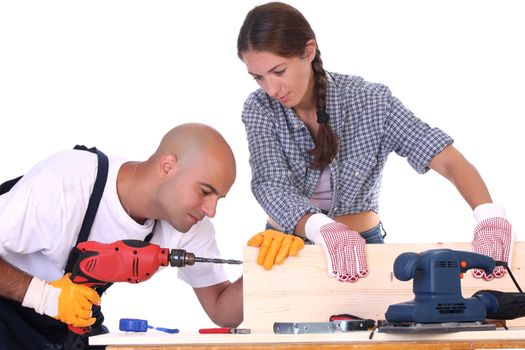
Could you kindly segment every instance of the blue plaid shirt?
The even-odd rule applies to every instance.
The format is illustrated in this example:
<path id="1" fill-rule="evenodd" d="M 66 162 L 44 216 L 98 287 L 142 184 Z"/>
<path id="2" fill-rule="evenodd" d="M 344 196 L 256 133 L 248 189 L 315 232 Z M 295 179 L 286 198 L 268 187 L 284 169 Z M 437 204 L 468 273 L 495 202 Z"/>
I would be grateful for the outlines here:
<path id="1" fill-rule="evenodd" d="M 420 173 L 426 173 L 431 159 L 454 140 L 438 128 L 432 128 L 416 117 L 383 85 L 364 81 L 361 77 L 328 72 L 327 112 L 330 116 L 330 125 L 340 139 L 340 151 L 330 165 L 332 200 L 328 216 L 333 217 L 371 210 L 378 212 L 378 201 L 383 169 L 388 156 L 393 151 L 406 158 L 411 166 Z M 252 172 L 251 187 L 254 195 L 266 213 L 280 225 L 286 233 L 292 233 L 299 219 L 307 213 L 320 213 L 320 209 L 311 204 L 310 199 L 322 171 L 310 168 L 312 158 L 307 152 L 314 147 L 314 141 L 306 126 L 293 111 L 267 95 L 262 89 L 258 89 L 249 96 L 244 105 L 242 118 L 247 134 Z"/>

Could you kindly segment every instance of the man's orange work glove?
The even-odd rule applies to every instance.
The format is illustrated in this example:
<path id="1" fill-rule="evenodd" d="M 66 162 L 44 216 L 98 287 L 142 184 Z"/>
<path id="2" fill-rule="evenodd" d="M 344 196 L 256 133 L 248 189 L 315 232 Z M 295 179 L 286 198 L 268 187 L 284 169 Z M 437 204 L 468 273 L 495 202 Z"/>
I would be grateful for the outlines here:
<path id="1" fill-rule="evenodd" d="M 92 325 L 96 320 L 92 315 L 92 304 L 100 304 L 100 297 L 95 290 L 84 285 L 76 284 L 71 281 L 70 274 L 66 274 L 62 278 L 50 283 L 35 276 L 32 279 L 23 301 L 22 306 L 34 308 L 38 314 L 45 314 L 63 322 L 78 327 L 86 327 Z"/>
<path id="2" fill-rule="evenodd" d="M 282 264 L 288 256 L 296 256 L 299 250 L 303 249 L 304 245 L 304 241 L 300 237 L 284 233 L 274 230 L 267 230 L 254 235 L 248 242 L 248 246 L 260 247 L 259 255 L 257 260 L 258 264 L 263 266 L 267 270 L 271 269 L 275 263 Z"/>

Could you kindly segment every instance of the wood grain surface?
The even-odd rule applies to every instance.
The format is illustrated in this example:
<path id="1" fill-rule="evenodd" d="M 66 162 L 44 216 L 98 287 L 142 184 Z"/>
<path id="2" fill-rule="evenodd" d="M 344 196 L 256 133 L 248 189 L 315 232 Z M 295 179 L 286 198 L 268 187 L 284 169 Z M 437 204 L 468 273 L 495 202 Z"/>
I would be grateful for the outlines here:
<path id="1" fill-rule="evenodd" d="M 265 270 L 256 263 L 258 248 L 248 247 L 244 248 L 244 318 L 243 327 L 250 328 L 254 331 L 272 332 L 274 322 L 309 322 L 328 321 L 329 315 L 345 313 L 376 320 L 385 318 L 384 314 L 390 304 L 413 300 L 412 281 L 398 281 L 393 274 L 393 263 L 396 257 L 404 252 L 422 252 L 429 249 L 440 249 L 444 248 L 471 252 L 471 243 L 436 243 L 434 244 L 389 244 L 367 245 L 367 259 L 369 270 L 369 275 L 355 283 L 339 282 L 327 275 L 324 253 L 320 246 L 306 246 L 297 257 L 290 257 L 281 265 L 274 266 L 271 270 Z M 518 292 L 508 273 L 502 278 L 488 282 L 473 278 L 469 270 L 461 281 L 462 293 L 465 298 L 469 297 L 477 291 L 484 289 L 512 292 Z M 511 270 L 518 281 L 525 281 L 524 267 L 525 263 L 525 242 L 516 242 L 513 246 L 513 252 L 511 258 Z M 525 326 L 525 317 L 507 323 L 514 326 Z"/>

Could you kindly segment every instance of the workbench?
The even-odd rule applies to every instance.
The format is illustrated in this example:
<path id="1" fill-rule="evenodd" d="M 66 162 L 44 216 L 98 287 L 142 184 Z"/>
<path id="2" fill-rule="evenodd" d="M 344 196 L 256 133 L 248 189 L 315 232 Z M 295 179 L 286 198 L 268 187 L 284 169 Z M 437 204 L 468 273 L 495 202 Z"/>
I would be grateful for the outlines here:
<path id="1" fill-rule="evenodd" d="M 384 319 L 384 314 L 389 305 L 413 299 L 412 281 L 403 282 L 394 278 L 392 271 L 393 261 L 402 252 L 422 252 L 429 249 L 449 249 L 471 251 L 471 244 L 465 243 L 396 244 L 366 245 L 369 275 L 356 283 L 343 283 L 327 276 L 325 258 L 321 246 L 306 246 L 297 257 L 289 257 L 283 265 L 278 265 L 268 271 L 256 264 L 258 248 L 245 247 L 243 272 L 244 322 L 238 327 L 251 329 L 251 334 L 200 334 L 183 330 L 178 334 L 166 334 L 154 331 L 140 334 L 128 334 L 117 332 L 90 338 L 90 345 L 108 345 L 106 350 L 119 349 L 164 350 L 237 349 L 260 350 L 279 349 L 293 350 L 306 349 L 453 349 L 510 349 L 525 348 L 525 317 L 507 321 L 508 330 L 501 328 L 490 331 L 470 331 L 436 334 L 391 334 L 375 332 L 373 338 L 369 339 L 370 331 L 355 331 L 324 334 L 273 334 L 273 322 L 327 322 L 330 315 L 344 313 L 377 320 Z M 467 272 L 461 282 L 463 296 L 467 298 L 482 288 L 510 292 L 515 292 L 516 288 L 508 275 L 488 282 L 474 278 Z M 515 242 L 510 267 L 519 283 L 525 281 L 525 242 Z"/>
<path id="2" fill-rule="evenodd" d="M 142 350 L 190 350 L 212 349 L 216 350 L 235 349 L 261 350 L 278 349 L 294 350 L 305 349 L 331 349 L 335 350 L 350 349 L 360 350 L 371 349 L 404 349 L 471 349 L 504 348 L 525 348 L 525 328 L 517 329 L 486 331 L 475 331 L 428 335 L 395 335 L 375 332 L 372 340 L 369 340 L 370 331 L 339 332 L 331 334 L 280 334 L 266 333 L 244 334 L 221 334 L 205 335 L 194 333 L 164 334 L 153 332 L 146 334 L 118 334 L 104 335 L 90 338 L 91 345 L 104 344 L 111 344 L 106 350 L 129 350 L 133 349 Z"/>

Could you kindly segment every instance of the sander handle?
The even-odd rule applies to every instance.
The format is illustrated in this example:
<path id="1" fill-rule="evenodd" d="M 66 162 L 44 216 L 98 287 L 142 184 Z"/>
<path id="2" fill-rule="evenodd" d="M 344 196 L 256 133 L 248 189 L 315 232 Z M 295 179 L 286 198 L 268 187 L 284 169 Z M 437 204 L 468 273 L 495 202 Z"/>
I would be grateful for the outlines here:
<path id="1" fill-rule="evenodd" d="M 419 261 L 420 254 L 413 252 L 406 252 L 401 254 L 396 258 L 393 266 L 394 274 L 396 278 L 402 281 L 408 281 L 414 277 L 416 268 Z"/>
<path id="2" fill-rule="evenodd" d="M 424 270 L 430 268 L 425 264 L 431 261 L 435 262 L 441 259 L 445 262 L 452 260 L 456 260 L 458 262 L 460 271 L 465 272 L 470 269 L 482 269 L 488 274 L 492 272 L 495 266 L 495 262 L 491 257 L 476 253 L 466 251 L 462 251 L 447 249 L 435 249 L 433 250 L 429 250 L 422 253 L 406 252 L 401 254 L 395 259 L 393 268 L 395 277 L 402 281 L 407 281 L 413 278 L 417 269 Z"/>

